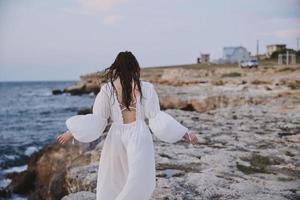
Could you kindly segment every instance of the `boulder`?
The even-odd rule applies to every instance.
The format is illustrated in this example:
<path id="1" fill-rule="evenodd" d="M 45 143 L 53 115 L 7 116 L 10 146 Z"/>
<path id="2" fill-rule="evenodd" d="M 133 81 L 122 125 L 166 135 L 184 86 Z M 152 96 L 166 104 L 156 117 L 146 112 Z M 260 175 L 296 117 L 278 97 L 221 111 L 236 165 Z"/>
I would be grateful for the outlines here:
<path id="1" fill-rule="evenodd" d="M 7 177 L 11 179 L 11 183 L 9 185 L 9 190 L 15 193 L 20 194 L 26 194 L 29 192 L 33 191 L 34 187 L 34 181 L 35 183 L 36 174 L 33 172 L 35 171 L 27 170 L 26 171 L 18 172 L 20 173 L 15 172 L 11 174 L 7 174 Z"/>
<path id="2" fill-rule="evenodd" d="M 96 95 L 100 90 L 102 81 L 103 81 L 102 72 L 95 72 L 97 73 L 93 73 L 80 76 L 80 81 L 74 85 L 64 88 L 64 91 L 62 92 L 69 93 L 72 95 L 79 95 L 92 93 Z"/>
<path id="3" fill-rule="evenodd" d="M 82 192 L 72 193 L 62 198 L 61 200 L 95 200 L 96 198 L 96 194 L 88 191 L 80 191 Z"/>
<path id="4" fill-rule="evenodd" d="M 52 94 L 55 95 L 59 95 L 63 93 L 63 91 L 59 89 L 54 89 L 53 91 L 52 89 Z"/>
<path id="5" fill-rule="evenodd" d="M 65 182 L 68 193 L 71 193 L 83 191 L 89 191 L 96 192 L 97 177 L 98 171 L 98 162 L 94 163 L 83 166 L 71 167 L 67 170 L 65 177 Z"/>
<path id="6" fill-rule="evenodd" d="M 82 154 L 83 148 L 78 145 L 73 145 L 69 143 L 65 145 L 60 145 L 55 143 L 47 145 L 39 151 L 33 154 L 28 161 L 27 166 L 28 164 L 27 170 L 19 173 L 10 174 L 6 175 L 13 180 L 11 182 L 8 186 L 8 189 L 13 192 L 19 194 L 30 194 L 27 198 L 31 200 L 40 199 L 54 200 L 60 198 L 66 194 L 66 189 L 64 184 L 64 180 L 66 168 L 75 158 Z"/>

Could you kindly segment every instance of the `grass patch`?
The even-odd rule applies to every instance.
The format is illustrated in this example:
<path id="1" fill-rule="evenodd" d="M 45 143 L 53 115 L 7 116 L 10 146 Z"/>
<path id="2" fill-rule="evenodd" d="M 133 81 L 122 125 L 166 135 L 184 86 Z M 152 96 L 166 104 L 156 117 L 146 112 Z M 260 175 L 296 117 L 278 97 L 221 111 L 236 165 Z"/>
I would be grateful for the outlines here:
<path id="1" fill-rule="evenodd" d="M 262 143 L 264 144 L 260 144 L 258 147 L 258 149 L 269 149 L 274 148 L 274 147 L 272 143 Z"/>
<path id="2" fill-rule="evenodd" d="M 212 200 L 218 200 L 222 198 L 224 196 L 220 194 L 211 194 L 213 195 L 209 196 L 209 199 Z"/>
<path id="3" fill-rule="evenodd" d="M 255 85 L 269 84 L 273 84 L 272 83 L 271 81 L 260 80 L 256 79 L 257 80 L 253 80 L 251 83 Z"/>
<path id="4" fill-rule="evenodd" d="M 263 173 L 268 173 L 268 171 L 264 168 L 258 168 L 251 166 L 246 166 L 241 164 L 237 162 L 236 165 L 237 169 L 245 174 Z"/>
<path id="5" fill-rule="evenodd" d="M 246 166 L 241 164 L 237 162 L 236 165 L 237 169 L 245 174 L 264 173 L 270 173 L 267 168 L 268 166 L 272 165 L 276 165 L 280 164 L 279 161 L 272 159 L 268 158 L 270 157 L 260 155 L 258 154 L 254 154 L 249 157 L 242 157 L 240 158 L 241 160 L 249 162 L 250 166 Z"/>
<path id="6" fill-rule="evenodd" d="M 243 75 L 241 73 L 237 72 L 230 72 L 232 73 L 227 73 L 222 75 L 221 77 L 224 77 L 222 78 L 227 77 L 240 77 Z"/>
<path id="7" fill-rule="evenodd" d="M 287 87 L 288 86 L 291 90 L 296 90 L 300 89 L 300 81 L 296 80 L 296 81 L 288 83 Z"/>
<path id="8" fill-rule="evenodd" d="M 278 61 L 277 63 L 277 59 L 267 59 L 265 60 L 259 60 L 259 65 L 266 67 L 272 67 L 272 69 L 274 65 L 277 65 Z"/>
<path id="9" fill-rule="evenodd" d="M 290 177 L 278 177 L 277 180 L 280 181 L 284 182 L 291 181 L 294 179 Z"/>
<path id="10" fill-rule="evenodd" d="M 285 67 L 284 68 L 278 69 L 277 72 L 284 72 L 289 71 L 293 72 L 299 69 L 299 68 Z"/>
<path id="11" fill-rule="evenodd" d="M 226 83 L 222 80 L 216 80 L 212 82 L 213 85 L 220 86 L 224 85 Z"/>

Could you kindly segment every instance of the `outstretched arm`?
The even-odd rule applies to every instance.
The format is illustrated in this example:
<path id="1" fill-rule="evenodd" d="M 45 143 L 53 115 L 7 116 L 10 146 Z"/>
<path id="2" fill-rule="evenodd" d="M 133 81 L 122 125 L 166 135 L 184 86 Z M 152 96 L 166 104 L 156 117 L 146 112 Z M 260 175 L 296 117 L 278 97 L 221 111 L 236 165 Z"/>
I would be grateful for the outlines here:
<path id="1" fill-rule="evenodd" d="M 147 99 L 145 105 L 145 114 L 146 116 L 149 120 L 149 126 L 153 133 L 161 140 L 170 143 L 174 143 L 185 137 L 186 141 L 193 143 L 191 144 L 196 144 L 198 140 L 197 140 L 196 136 L 191 133 L 190 133 L 189 129 L 182 124 L 180 123 L 173 117 L 169 114 L 165 112 L 160 109 L 160 104 L 158 96 L 153 84 L 149 84 L 147 92 Z"/>
<path id="2" fill-rule="evenodd" d="M 96 97 L 93 105 L 93 109 L 91 114 L 80 115 L 76 115 L 71 117 L 67 119 L 65 123 L 68 129 L 65 133 L 62 134 L 57 137 L 57 141 L 62 144 L 66 143 L 73 138 L 81 142 L 85 142 L 86 143 L 91 142 L 99 138 L 102 134 L 107 124 L 107 121 L 110 115 L 110 107 L 109 98 L 104 84 L 101 88 L 100 92 L 98 93 Z"/>

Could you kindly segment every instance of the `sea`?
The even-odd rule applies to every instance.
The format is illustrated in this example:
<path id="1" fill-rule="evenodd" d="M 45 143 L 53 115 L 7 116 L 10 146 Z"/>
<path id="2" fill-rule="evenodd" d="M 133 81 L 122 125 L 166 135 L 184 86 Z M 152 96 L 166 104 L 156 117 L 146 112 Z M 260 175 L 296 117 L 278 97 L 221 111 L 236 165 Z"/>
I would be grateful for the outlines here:
<path id="1" fill-rule="evenodd" d="M 75 96 L 65 93 L 58 95 L 53 95 L 51 90 L 58 89 L 63 90 L 64 88 L 75 84 L 78 81 L 29 81 L 23 82 L 0 82 L 0 188 L 6 187 L 11 181 L 5 178 L 5 174 L 12 172 L 19 172 L 27 169 L 26 162 L 31 155 L 41 149 L 44 145 L 55 142 L 56 136 L 67 130 L 65 123 L 66 119 L 76 114 L 81 109 L 91 107 L 94 101 L 95 97 L 94 93 Z M 27 199 L 20 196 L 13 195 L 12 199 Z"/>

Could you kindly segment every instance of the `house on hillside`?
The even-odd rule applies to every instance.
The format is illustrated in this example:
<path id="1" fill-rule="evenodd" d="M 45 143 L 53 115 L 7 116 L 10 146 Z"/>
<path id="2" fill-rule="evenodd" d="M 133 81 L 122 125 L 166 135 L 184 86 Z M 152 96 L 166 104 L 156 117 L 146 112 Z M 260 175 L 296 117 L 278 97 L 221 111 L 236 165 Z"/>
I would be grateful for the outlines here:
<path id="1" fill-rule="evenodd" d="M 271 45 L 267 45 L 267 54 L 266 54 L 268 58 L 275 52 L 277 51 L 281 51 L 286 49 L 286 44 L 273 44 Z"/>
<path id="2" fill-rule="evenodd" d="M 238 47 L 224 47 L 223 50 L 223 59 L 225 63 L 239 63 L 241 61 L 245 60 L 249 60 L 251 57 L 251 55 L 246 48 L 241 46 L 236 46 Z"/>
<path id="3" fill-rule="evenodd" d="M 206 64 L 210 62 L 210 54 L 201 54 L 200 57 L 197 58 L 197 63 L 203 63 L 201 64 L 205 63 Z"/>

